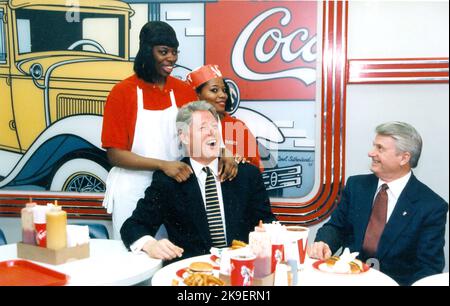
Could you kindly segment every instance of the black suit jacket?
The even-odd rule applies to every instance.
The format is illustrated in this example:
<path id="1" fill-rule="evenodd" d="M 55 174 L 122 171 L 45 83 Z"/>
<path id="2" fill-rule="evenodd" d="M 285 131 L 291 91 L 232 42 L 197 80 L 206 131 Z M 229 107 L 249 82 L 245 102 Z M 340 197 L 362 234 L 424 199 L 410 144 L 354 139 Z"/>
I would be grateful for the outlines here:
<path id="1" fill-rule="evenodd" d="M 184 249 L 183 258 L 200 255 L 208 254 L 212 244 L 208 226 L 205 207 L 197 179 L 194 173 L 187 181 L 180 184 L 160 171 L 156 171 L 153 176 L 152 184 L 145 192 L 145 197 L 139 200 L 136 208 L 131 217 L 126 220 L 121 229 L 122 240 L 127 247 L 143 236 L 148 235 L 154 236 L 162 223 L 165 225 L 170 241 Z M 223 199 L 228 245 L 234 239 L 248 241 L 249 232 L 253 230 L 260 220 L 268 223 L 277 220 L 271 211 L 269 200 L 259 169 L 250 164 L 239 164 L 237 177 L 231 181 L 226 181 L 221 184 Z M 182 161 L 191 164 L 187 158 Z"/>
<path id="2" fill-rule="evenodd" d="M 428 187 L 411 175 L 410 179 L 402 192 L 381 236 L 377 251 L 374 257 L 379 261 L 381 271 L 390 276 L 402 285 L 408 285 L 423 277 L 442 272 L 445 264 L 444 252 L 446 216 L 448 209 L 448 204 Z M 349 247 L 351 251 L 360 252 L 360 258 L 365 261 L 368 257 L 363 253 L 362 248 L 365 233 L 371 213 L 373 201 L 379 180 L 374 174 L 349 177 L 338 206 L 327 223 L 318 231 L 315 241 L 324 241 L 329 245 L 333 253 L 341 246 Z"/>

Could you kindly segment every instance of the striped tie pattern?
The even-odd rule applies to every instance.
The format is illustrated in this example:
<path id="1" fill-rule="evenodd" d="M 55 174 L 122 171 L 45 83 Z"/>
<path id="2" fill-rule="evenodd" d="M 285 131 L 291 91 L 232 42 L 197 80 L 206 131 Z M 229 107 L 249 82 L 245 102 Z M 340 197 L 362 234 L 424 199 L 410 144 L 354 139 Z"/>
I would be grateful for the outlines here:
<path id="1" fill-rule="evenodd" d="M 219 248 L 226 247 L 227 245 L 225 237 L 223 223 L 220 210 L 220 206 L 218 196 L 215 179 L 214 176 L 209 167 L 204 167 L 203 169 L 207 174 L 205 186 L 205 192 L 206 210 L 208 223 L 213 246 Z"/>

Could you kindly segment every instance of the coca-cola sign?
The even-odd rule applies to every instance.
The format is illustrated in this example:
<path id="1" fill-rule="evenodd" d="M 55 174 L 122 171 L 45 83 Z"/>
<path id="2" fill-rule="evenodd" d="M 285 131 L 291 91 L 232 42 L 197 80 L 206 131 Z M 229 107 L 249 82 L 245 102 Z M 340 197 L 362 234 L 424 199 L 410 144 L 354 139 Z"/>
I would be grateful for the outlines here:
<path id="1" fill-rule="evenodd" d="M 317 3 L 312 1 L 302 2 L 240 2 L 239 9 L 239 14 L 236 14 L 236 3 L 230 2 L 222 2 L 206 6 L 206 21 L 205 62 L 219 65 L 225 77 L 233 79 L 238 85 L 241 91 L 241 98 L 245 100 L 285 100 L 314 99 L 315 91 L 317 48 Z"/>

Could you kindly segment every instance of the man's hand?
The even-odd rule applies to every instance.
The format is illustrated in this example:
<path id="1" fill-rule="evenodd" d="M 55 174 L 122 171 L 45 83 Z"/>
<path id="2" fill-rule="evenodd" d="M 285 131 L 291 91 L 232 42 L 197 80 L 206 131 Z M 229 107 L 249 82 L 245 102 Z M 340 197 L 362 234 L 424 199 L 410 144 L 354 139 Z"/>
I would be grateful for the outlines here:
<path id="1" fill-rule="evenodd" d="M 308 246 L 307 251 L 309 257 L 312 258 L 323 260 L 330 258 L 332 254 L 330 247 L 325 243 L 321 241 L 319 242 L 314 242 L 312 246 L 310 245 Z"/>
<path id="2" fill-rule="evenodd" d="M 218 172 L 221 183 L 227 180 L 232 180 L 237 176 L 238 170 L 238 163 L 236 162 L 234 157 L 221 157 L 219 161 L 219 172 Z"/>
<path id="3" fill-rule="evenodd" d="M 163 161 L 161 166 L 160 169 L 168 176 L 174 179 L 178 182 L 180 183 L 186 181 L 190 176 L 193 172 L 191 168 L 188 164 L 178 161 Z"/>
<path id="4" fill-rule="evenodd" d="M 181 257 L 184 250 L 181 248 L 175 245 L 167 239 L 163 239 L 161 240 L 153 240 L 149 241 L 144 245 L 143 250 L 151 257 L 156 259 L 169 260 L 173 259 L 177 257 Z"/>

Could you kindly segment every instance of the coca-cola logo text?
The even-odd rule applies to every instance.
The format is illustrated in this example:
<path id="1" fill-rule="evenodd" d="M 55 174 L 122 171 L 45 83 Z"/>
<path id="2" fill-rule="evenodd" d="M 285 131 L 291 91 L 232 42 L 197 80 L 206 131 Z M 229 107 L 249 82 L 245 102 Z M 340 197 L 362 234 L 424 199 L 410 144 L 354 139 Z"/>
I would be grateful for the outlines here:
<path id="1" fill-rule="evenodd" d="M 272 8 L 264 12 L 251 21 L 243 30 L 236 41 L 232 51 L 232 66 L 237 75 L 244 79 L 259 81 L 266 80 L 284 78 L 294 78 L 299 80 L 308 85 L 312 84 L 316 79 L 316 72 L 315 68 L 307 67 L 299 67 L 265 73 L 255 71 L 246 65 L 245 56 L 248 46 L 248 42 L 255 31 L 268 17 L 280 12 L 284 15 L 280 20 L 280 25 L 284 27 L 291 21 L 291 14 L 289 10 L 285 8 L 278 7 Z M 315 46 L 317 41 L 316 35 L 310 37 L 309 32 L 307 28 L 300 28 L 285 36 L 283 36 L 282 30 L 277 28 L 270 28 L 259 38 L 252 53 L 255 55 L 256 60 L 263 63 L 269 62 L 278 52 L 281 52 L 281 57 L 285 62 L 289 63 L 299 59 L 305 62 L 312 62 L 316 60 Z M 292 46 L 295 39 L 299 39 L 303 44 L 298 50 L 292 50 Z M 271 50 L 265 51 L 264 47 L 270 39 L 273 43 Z"/>

